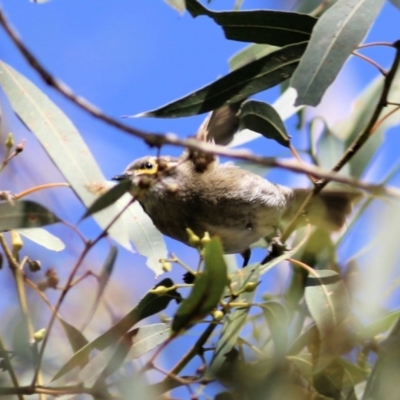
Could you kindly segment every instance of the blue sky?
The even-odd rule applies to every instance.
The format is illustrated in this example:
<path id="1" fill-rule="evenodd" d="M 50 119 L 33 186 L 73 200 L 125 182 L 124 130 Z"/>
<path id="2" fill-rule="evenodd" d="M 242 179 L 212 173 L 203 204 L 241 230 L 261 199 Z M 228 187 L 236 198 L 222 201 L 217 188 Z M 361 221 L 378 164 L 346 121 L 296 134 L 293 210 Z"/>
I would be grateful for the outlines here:
<path id="1" fill-rule="evenodd" d="M 155 108 L 184 95 L 212 81 L 228 72 L 228 58 L 247 44 L 225 40 L 222 30 L 205 17 L 193 18 L 187 13 L 181 16 L 160 0 L 134 1 L 53 0 L 41 5 L 31 3 L 26 0 L 2 0 L 2 8 L 24 42 L 51 73 L 66 84 L 75 92 L 114 117 L 137 113 Z M 0 59 L 8 63 L 35 83 L 63 109 L 77 127 L 92 151 L 105 176 L 110 177 L 121 172 L 131 160 L 153 152 L 138 140 L 95 120 L 64 99 L 52 89 L 45 85 L 23 59 L 0 28 Z M 12 126 L 17 137 L 27 139 L 26 152 L 21 156 L 21 162 L 12 167 L 9 174 L 0 176 L 2 184 L 17 192 L 44 181 L 56 181 L 61 179 L 29 132 L 13 121 Z M 378 74 L 373 67 L 359 60 L 351 60 L 323 102 L 319 110 L 333 120 L 350 112 L 351 99 Z M 145 268 L 143 259 L 121 250 L 116 276 L 123 291 L 119 294 L 116 286 L 110 289 L 111 294 L 128 300 L 127 310 L 133 303 L 131 295 L 136 298 L 152 284 L 153 274 Z M 185 137 L 194 133 L 205 116 L 174 119 L 135 119 L 127 122 L 146 131 L 173 132 Z M 392 41 L 399 38 L 399 11 L 387 3 L 369 36 L 367 41 Z M 65 191 L 37 197 L 50 207 L 61 208 L 61 213 L 75 223 L 84 210 L 73 196 Z M 371 175 L 371 179 L 378 179 L 382 173 L 398 156 L 399 141 L 397 128 L 388 134 L 381 163 Z M 62 272 L 80 251 L 71 233 L 66 234 L 59 226 L 51 230 L 72 242 L 72 248 L 68 254 L 58 255 L 50 254 L 45 266 L 54 266 Z M 249 146 L 261 154 L 271 156 L 290 156 L 285 150 L 271 142 L 258 142 Z M 246 8 L 291 8 L 295 1 L 250 1 L 245 1 Z M 385 67 L 390 64 L 393 51 L 386 48 L 368 50 L 363 53 L 373 57 Z M 270 176 L 275 182 L 296 184 L 297 180 L 304 182 L 301 177 L 275 170 Z M 195 253 L 168 241 L 169 247 L 189 262 Z M 100 265 L 107 247 L 89 257 L 87 264 Z M 207 6 L 214 9 L 232 8 L 234 1 L 214 1 Z M 46 165 L 46 173 L 27 171 L 23 167 L 33 161 L 41 166 Z M 264 100 L 273 101 L 279 93 L 276 89 L 259 96 Z M 94 224 L 90 222 L 83 226 L 89 237 L 93 234 Z M 295 143 L 301 144 L 303 140 L 292 131 Z M 180 150 L 167 148 L 162 152 L 178 154 Z M 41 250 L 32 245 L 29 250 L 39 255 Z M 72 301 L 70 307 L 78 307 Z"/>

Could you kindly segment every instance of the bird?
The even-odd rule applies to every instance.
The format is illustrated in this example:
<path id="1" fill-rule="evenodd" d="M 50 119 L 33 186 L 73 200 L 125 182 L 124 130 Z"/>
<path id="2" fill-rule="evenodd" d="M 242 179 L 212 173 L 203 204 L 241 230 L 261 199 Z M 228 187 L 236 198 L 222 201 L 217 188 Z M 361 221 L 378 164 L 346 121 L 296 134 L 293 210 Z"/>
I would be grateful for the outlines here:
<path id="1" fill-rule="evenodd" d="M 226 254 L 242 253 L 246 264 L 250 255 L 250 246 L 261 239 L 274 234 L 285 223 L 289 222 L 312 189 L 292 188 L 273 183 L 262 177 L 240 167 L 231 162 L 220 162 L 219 158 L 198 153 L 196 157 L 190 151 L 185 151 L 180 157 L 164 156 L 144 156 L 130 163 L 123 173 L 114 177 L 116 181 L 128 179 L 133 183 L 130 192 L 140 204 L 160 232 L 189 246 L 193 246 L 186 231 L 189 227 L 197 236 L 202 237 L 206 232 L 210 235 L 219 237 Z M 345 224 L 346 218 L 351 212 L 354 201 L 360 197 L 360 193 L 342 189 L 325 189 L 312 198 L 305 210 L 300 224 L 310 223 L 328 231 L 339 231 Z"/>

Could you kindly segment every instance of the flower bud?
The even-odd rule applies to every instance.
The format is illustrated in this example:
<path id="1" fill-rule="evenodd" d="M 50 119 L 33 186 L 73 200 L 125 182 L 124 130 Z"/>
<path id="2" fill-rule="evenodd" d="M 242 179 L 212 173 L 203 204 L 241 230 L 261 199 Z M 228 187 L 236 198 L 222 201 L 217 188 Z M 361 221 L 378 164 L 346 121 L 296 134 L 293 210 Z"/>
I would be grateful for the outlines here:
<path id="1" fill-rule="evenodd" d="M 224 313 L 220 310 L 215 310 L 212 314 L 214 320 L 217 321 L 221 321 L 223 319 L 224 315 Z"/>
<path id="2" fill-rule="evenodd" d="M 23 242 L 21 237 L 19 233 L 17 231 L 13 230 L 11 230 L 10 233 L 11 237 L 11 241 L 12 247 L 15 252 L 19 252 L 23 246 Z"/>
<path id="3" fill-rule="evenodd" d="M 6 139 L 5 144 L 6 148 L 9 150 L 14 146 L 14 142 L 13 135 L 12 133 L 9 133 Z"/>
<path id="4" fill-rule="evenodd" d="M 188 241 L 190 245 L 194 247 L 198 247 L 200 245 L 201 241 L 200 237 L 195 234 L 190 228 L 186 228 L 186 230 L 188 234 Z"/>
<path id="5" fill-rule="evenodd" d="M 157 287 L 149 291 L 149 293 L 152 293 L 157 295 L 162 296 L 166 295 L 168 291 L 168 288 L 164 286 L 157 286 Z"/>
<path id="6" fill-rule="evenodd" d="M 34 333 L 33 338 L 36 343 L 41 342 L 43 340 L 46 333 L 46 329 L 43 328 L 38 331 Z"/>

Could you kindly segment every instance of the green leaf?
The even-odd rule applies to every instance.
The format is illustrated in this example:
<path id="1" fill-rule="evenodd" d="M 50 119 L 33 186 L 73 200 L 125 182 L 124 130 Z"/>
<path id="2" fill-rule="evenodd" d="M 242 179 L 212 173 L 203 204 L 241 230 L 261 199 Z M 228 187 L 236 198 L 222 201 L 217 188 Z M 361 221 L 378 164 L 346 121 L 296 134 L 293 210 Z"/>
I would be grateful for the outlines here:
<path id="1" fill-rule="evenodd" d="M 323 126 L 322 132 L 319 137 L 315 142 L 316 151 L 314 155 L 318 161 L 318 165 L 327 170 L 331 169 L 335 166 L 342 156 L 345 150 L 345 146 L 344 142 L 335 135 L 329 128 L 326 122 L 320 118 L 317 118 L 310 123 L 310 127 L 311 135 L 315 137 L 315 128 L 314 126 L 316 122 L 321 122 Z M 346 165 L 342 170 L 343 174 L 347 172 L 348 168 Z"/>
<path id="2" fill-rule="evenodd" d="M 304 104 L 314 106 L 318 105 L 326 90 L 334 80 L 347 59 L 363 39 L 381 8 L 385 0 L 340 0 L 324 13 L 315 26 L 307 49 L 297 69 L 293 75 L 291 85 L 299 92 L 295 105 L 300 105 Z"/>
<path id="3" fill-rule="evenodd" d="M 371 83 L 360 95 L 353 105 L 351 114 L 346 118 L 333 125 L 332 129 L 338 137 L 344 140 L 348 147 L 353 141 L 366 127 L 377 104 L 383 89 L 383 77 L 380 76 Z M 350 161 L 350 172 L 352 177 L 360 178 L 370 164 L 373 157 L 377 152 L 384 139 L 385 132 L 392 127 L 400 124 L 400 112 L 393 112 L 397 106 L 393 105 L 387 105 L 379 116 L 379 120 L 386 114 L 393 113 L 382 122 L 379 125 L 364 145 Z M 387 98 L 394 103 L 400 103 L 400 71 L 398 71 L 395 76 Z"/>
<path id="4" fill-rule="evenodd" d="M 183 14 L 186 9 L 185 0 L 164 0 L 169 6 L 177 11 L 181 14 Z"/>
<path id="5" fill-rule="evenodd" d="M 227 267 L 223 255 L 223 249 L 219 238 L 212 238 L 204 247 L 204 270 L 196 279 L 192 290 L 188 297 L 182 302 L 175 315 L 172 324 L 172 332 L 178 332 L 184 329 L 188 329 L 194 322 L 202 319 L 212 311 L 218 304 L 223 294 L 228 282 L 227 275 Z"/>
<path id="6" fill-rule="evenodd" d="M 73 351 L 76 352 L 88 344 L 88 341 L 82 333 L 81 331 L 65 321 L 61 317 L 57 316 L 57 317 L 63 328 L 69 341 Z"/>
<path id="7" fill-rule="evenodd" d="M 103 294 L 110 277 L 114 268 L 115 263 L 117 255 L 117 246 L 112 246 L 108 255 L 105 261 L 102 269 L 99 275 L 99 281 L 96 295 L 93 306 L 89 314 L 88 321 L 90 321 L 94 314 L 99 304 L 99 301 Z"/>
<path id="8" fill-rule="evenodd" d="M 289 147 L 290 143 L 290 140 L 283 122 L 274 108 L 270 104 L 252 100 L 244 102 L 239 112 L 240 126 L 240 130 L 247 129 L 260 133 L 266 138 L 274 140 L 283 146 Z"/>
<path id="9" fill-rule="evenodd" d="M 44 229 L 40 228 L 25 228 L 21 229 L 17 229 L 19 233 L 26 238 L 50 250 L 57 251 L 62 251 L 65 247 L 65 245 L 60 239 Z"/>
<path id="10" fill-rule="evenodd" d="M 271 10 L 213 12 L 207 9 L 195 0 L 186 0 L 186 6 L 188 10 L 194 18 L 200 15 L 205 15 L 213 19 L 216 24 L 220 25 L 223 29 L 227 39 L 250 42 L 269 44 L 277 46 L 284 46 L 309 40 L 313 28 L 318 19 L 306 14 Z"/>
<path id="11" fill-rule="evenodd" d="M 313 369 L 312 356 L 311 354 L 307 353 L 303 353 L 298 355 L 292 356 L 287 356 L 287 359 L 291 361 L 296 367 L 304 378 L 311 382 L 312 382 Z"/>
<path id="12" fill-rule="evenodd" d="M 59 222 L 61 221 L 57 216 L 38 203 L 23 200 L 21 201 L 17 201 L 12 205 L 8 203 L 0 203 L 0 232 L 21 228 L 34 228 Z"/>
<path id="13" fill-rule="evenodd" d="M 23 122 L 33 133 L 42 145 L 54 163 L 70 184 L 84 205 L 90 207 L 97 197 L 89 188 L 97 184 L 105 186 L 107 183 L 88 147 L 84 142 L 76 128 L 64 113 L 43 93 L 30 81 L 4 62 L 0 62 L 0 83 L 15 112 Z M 158 260 L 167 256 L 167 250 L 161 234 L 154 226 L 149 218 L 140 207 L 133 205 L 118 219 L 108 231 L 109 234 L 117 243 L 132 251 L 131 241 L 134 243 L 138 252 L 148 258 L 147 265 L 154 270 L 157 275 L 161 274 L 162 270 Z M 126 194 L 112 206 L 94 215 L 96 222 L 104 229 L 133 197 Z"/>
<path id="14" fill-rule="evenodd" d="M 137 358 L 150 351 L 169 338 L 171 329 L 167 324 L 158 323 L 137 328 L 129 332 L 125 336 L 125 340 L 121 340 L 122 348 L 118 348 L 119 343 L 117 343 L 101 352 L 97 355 L 80 371 L 79 376 L 80 381 L 84 382 L 88 386 L 92 386 L 99 376 L 105 377 L 109 375 L 117 365 L 117 363 L 110 369 L 113 357 L 115 361 L 119 361 L 120 365 Z M 119 351 L 119 360 L 116 359 Z"/>
<path id="15" fill-rule="evenodd" d="M 161 117 L 170 118 L 195 115 L 207 112 L 221 107 L 226 104 L 231 104 L 241 101 L 254 94 L 268 89 L 276 85 L 289 78 L 297 66 L 306 46 L 305 42 L 284 47 L 238 69 L 208 85 L 184 97 L 157 109 L 139 114 L 135 117 Z"/>
<path id="16" fill-rule="evenodd" d="M 236 310 L 226 315 L 220 337 L 212 359 L 210 366 L 207 371 L 205 378 L 213 379 L 218 372 L 220 371 L 221 367 L 226 360 L 226 354 L 230 352 L 235 345 L 243 327 L 246 322 L 250 307 L 237 308 Z M 249 265 L 241 269 L 235 274 L 230 276 L 231 281 L 230 285 L 234 293 L 235 292 L 239 292 L 246 284 L 251 283 L 255 285 L 258 284 L 259 278 L 259 270 L 260 264 Z M 240 303 L 251 304 L 255 295 L 255 289 L 254 291 L 241 293 L 235 301 Z"/>
<path id="17" fill-rule="evenodd" d="M 250 44 L 243 49 L 236 53 L 228 60 L 229 65 L 231 72 L 246 65 L 267 55 L 279 49 L 278 47 L 269 45 L 261 44 Z"/>
<path id="18" fill-rule="evenodd" d="M 133 326 L 138 322 L 165 309 L 173 298 L 177 300 L 181 297 L 176 291 L 172 290 L 166 294 L 161 296 L 153 293 L 147 293 L 136 306 L 130 312 L 111 328 L 94 340 L 75 353 L 69 361 L 57 372 L 52 381 L 56 380 L 74 368 L 86 364 L 88 358 L 91 351 L 95 349 L 102 350 L 114 344 Z M 171 279 L 166 278 L 154 287 L 156 288 L 160 286 L 170 287 L 174 285 Z"/>
<path id="19" fill-rule="evenodd" d="M 278 359 L 286 353 L 287 349 L 288 333 L 290 318 L 289 314 L 287 310 L 281 303 L 274 301 L 269 301 L 261 304 L 265 318 L 266 318 L 271 336 L 275 346 L 275 354 Z"/>
<path id="20" fill-rule="evenodd" d="M 376 336 L 383 333 L 388 331 L 394 324 L 398 319 L 400 315 L 400 310 L 396 310 L 388 313 L 382 316 L 375 321 L 361 328 L 356 334 L 358 338 L 363 341 L 372 340 Z"/>
<path id="21" fill-rule="evenodd" d="M 311 325 L 303 332 L 298 336 L 295 339 L 291 345 L 287 353 L 289 357 L 290 356 L 294 356 L 298 354 L 307 346 L 308 346 L 314 342 L 315 342 L 315 339 L 318 334 L 316 325 Z"/>
<path id="22" fill-rule="evenodd" d="M 393 5 L 399 9 L 400 9 L 400 0 L 389 0 Z"/>
<path id="23" fill-rule="evenodd" d="M 81 220 L 108 207 L 113 204 L 126 193 L 129 191 L 132 186 L 131 180 L 123 180 L 114 186 L 105 193 L 95 200 L 93 204 L 90 206 L 82 217 Z"/>
<path id="24" fill-rule="evenodd" d="M 311 316 L 315 322 L 319 333 L 320 346 L 317 361 L 314 367 L 314 373 L 321 371 L 324 368 L 338 355 L 341 350 L 340 341 L 340 336 L 344 336 L 344 322 L 349 313 L 349 298 L 345 287 L 340 277 L 336 272 L 329 270 L 315 270 L 316 275 L 309 275 L 307 279 L 305 291 L 305 300 Z"/>

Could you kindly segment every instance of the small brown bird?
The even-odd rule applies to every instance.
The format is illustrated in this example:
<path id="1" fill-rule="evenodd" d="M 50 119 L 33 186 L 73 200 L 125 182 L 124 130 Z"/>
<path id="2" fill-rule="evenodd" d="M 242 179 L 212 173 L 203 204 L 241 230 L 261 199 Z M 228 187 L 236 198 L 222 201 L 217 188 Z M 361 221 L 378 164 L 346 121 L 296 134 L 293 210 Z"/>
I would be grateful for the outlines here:
<path id="1" fill-rule="evenodd" d="M 128 166 L 124 173 L 113 178 L 115 180 L 131 179 L 132 183 L 132 193 L 140 203 L 155 225 L 163 234 L 189 245 L 186 228 L 189 228 L 201 238 L 205 232 L 220 237 L 226 253 L 246 253 L 251 245 L 260 239 L 273 234 L 283 222 L 289 221 L 311 190 L 305 189 L 294 189 L 269 182 L 268 180 L 236 166 L 232 162 L 221 163 L 216 159 L 206 162 L 201 169 L 185 152 L 180 158 L 165 156 L 159 158 L 150 156 L 137 159 Z M 346 217 L 351 211 L 353 202 L 361 194 L 342 190 L 331 189 L 323 191 L 312 199 L 305 211 L 305 221 L 331 231 L 338 230 L 344 225 Z"/>

